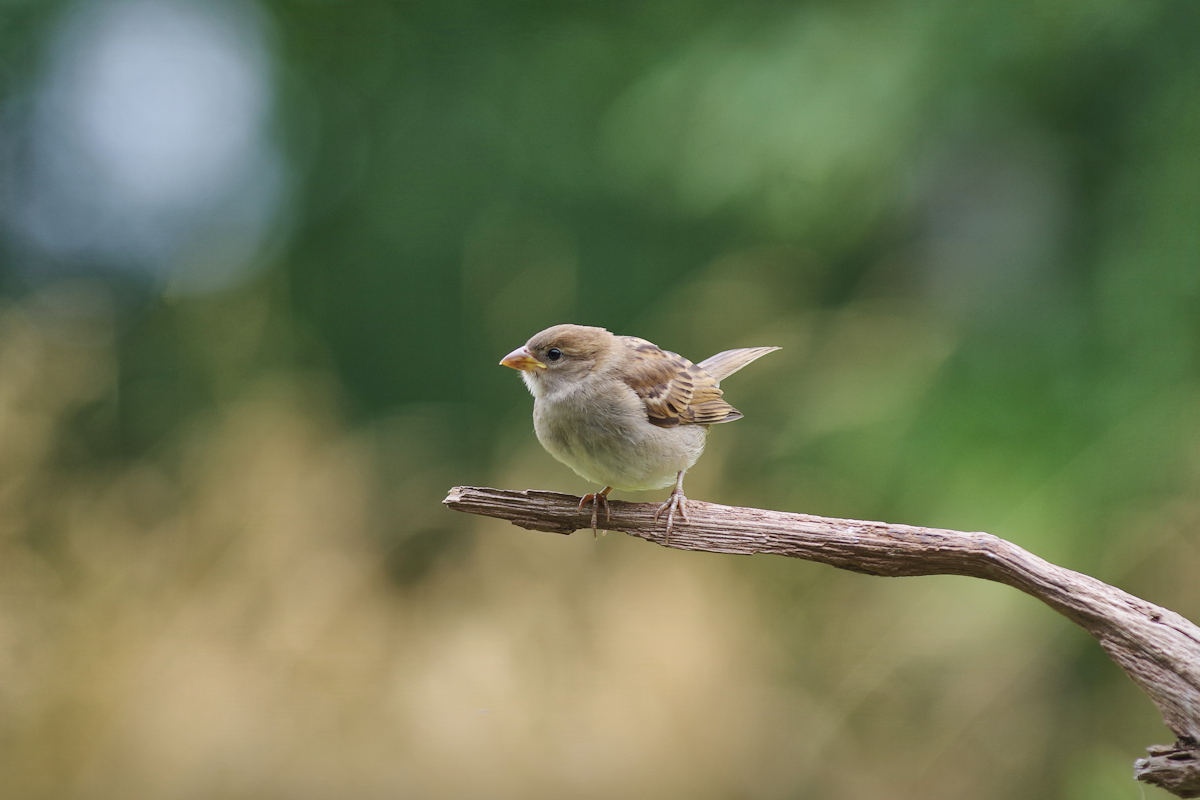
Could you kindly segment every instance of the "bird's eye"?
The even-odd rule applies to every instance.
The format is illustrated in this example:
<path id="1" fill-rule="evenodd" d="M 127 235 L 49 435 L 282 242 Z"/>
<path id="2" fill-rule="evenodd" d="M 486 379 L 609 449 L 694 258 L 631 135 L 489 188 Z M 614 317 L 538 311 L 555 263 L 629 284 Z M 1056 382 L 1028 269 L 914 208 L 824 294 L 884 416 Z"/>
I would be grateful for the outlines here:
<path id="1" fill-rule="evenodd" d="M 556 348 L 552 348 L 547 351 L 546 357 L 551 361 L 558 361 L 562 356 L 562 351 Z"/>

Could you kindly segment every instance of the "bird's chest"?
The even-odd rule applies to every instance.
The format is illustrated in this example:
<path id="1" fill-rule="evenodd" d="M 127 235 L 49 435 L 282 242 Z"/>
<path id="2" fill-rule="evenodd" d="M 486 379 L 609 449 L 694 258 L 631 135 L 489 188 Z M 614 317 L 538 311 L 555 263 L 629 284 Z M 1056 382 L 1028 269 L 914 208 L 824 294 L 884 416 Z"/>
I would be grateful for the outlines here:
<path id="1" fill-rule="evenodd" d="M 534 411 L 535 430 L 541 443 L 550 454 L 590 481 L 619 489 L 638 491 L 660 488 L 670 483 L 680 471 L 690 467 L 703 450 L 706 426 L 689 425 L 667 428 L 655 427 L 648 420 L 643 403 L 631 389 L 625 392 L 608 387 L 608 391 L 587 391 L 537 397 Z"/>
<path id="2" fill-rule="evenodd" d="M 534 424 L 538 439 L 549 452 L 564 461 L 603 461 L 635 446 L 641 435 L 640 428 L 646 424 L 644 410 L 622 397 L 601 398 L 580 393 L 540 399 L 535 403 Z"/>

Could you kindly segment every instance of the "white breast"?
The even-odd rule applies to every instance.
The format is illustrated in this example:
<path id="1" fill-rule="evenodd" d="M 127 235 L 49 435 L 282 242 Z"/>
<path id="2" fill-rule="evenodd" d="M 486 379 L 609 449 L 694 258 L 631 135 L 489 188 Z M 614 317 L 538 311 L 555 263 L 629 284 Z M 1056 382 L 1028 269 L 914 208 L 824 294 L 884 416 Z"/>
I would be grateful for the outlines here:
<path id="1" fill-rule="evenodd" d="M 549 453 L 589 481 L 622 490 L 637 491 L 661 488 L 671 484 L 679 471 L 689 469 L 703 452 L 707 426 L 683 425 L 672 428 L 660 428 L 649 423 L 643 403 L 632 390 L 625 386 L 602 393 L 586 391 L 586 382 L 566 387 L 561 391 L 536 397 L 534 413 L 535 430 L 539 440 Z"/>

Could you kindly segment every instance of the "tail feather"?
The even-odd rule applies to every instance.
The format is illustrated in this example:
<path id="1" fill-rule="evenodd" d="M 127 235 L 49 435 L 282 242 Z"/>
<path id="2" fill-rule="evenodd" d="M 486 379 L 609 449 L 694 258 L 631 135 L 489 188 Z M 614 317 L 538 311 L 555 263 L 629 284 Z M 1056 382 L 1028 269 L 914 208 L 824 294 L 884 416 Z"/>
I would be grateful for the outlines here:
<path id="1" fill-rule="evenodd" d="M 727 350 L 710 357 L 697 365 L 718 382 L 738 371 L 762 356 L 779 349 L 779 347 L 758 347 Z"/>

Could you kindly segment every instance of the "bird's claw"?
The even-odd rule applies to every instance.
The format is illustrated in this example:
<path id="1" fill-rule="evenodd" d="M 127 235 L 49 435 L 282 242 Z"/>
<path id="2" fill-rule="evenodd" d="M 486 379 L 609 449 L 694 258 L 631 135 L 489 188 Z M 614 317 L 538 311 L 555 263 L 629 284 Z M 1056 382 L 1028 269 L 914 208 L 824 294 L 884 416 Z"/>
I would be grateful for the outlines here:
<path id="1" fill-rule="evenodd" d="M 672 492 L 669 499 L 659 507 L 654 516 L 654 520 L 656 523 L 663 512 L 667 511 L 666 531 L 664 545 L 669 545 L 670 534 L 673 526 L 674 517 L 677 510 L 684 521 L 689 521 L 686 510 L 686 504 L 687 500 L 681 488 L 677 487 Z"/>
<path id="2" fill-rule="evenodd" d="M 591 502 L 592 508 L 590 523 L 595 538 L 597 534 L 598 524 L 598 508 L 603 505 L 605 512 L 605 519 L 606 523 L 610 521 L 610 512 L 607 500 L 607 490 L 601 492 L 585 494 L 581 499 L 578 507 L 578 511 L 582 512 L 585 505 Z"/>

